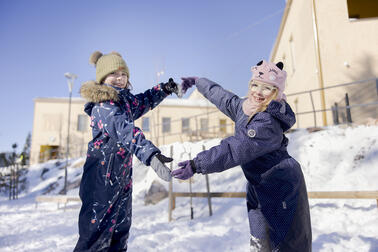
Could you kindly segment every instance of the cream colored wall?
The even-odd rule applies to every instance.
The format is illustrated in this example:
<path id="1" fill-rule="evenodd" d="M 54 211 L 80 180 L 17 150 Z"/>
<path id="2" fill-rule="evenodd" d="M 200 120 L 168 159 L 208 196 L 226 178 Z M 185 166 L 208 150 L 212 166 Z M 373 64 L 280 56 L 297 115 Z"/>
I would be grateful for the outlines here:
<path id="1" fill-rule="evenodd" d="M 65 155 L 67 144 L 68 109 L 68 99 L 54 98 L 39 98 L 34 100 L 34 116 L 32 136 L 31 155 L 31 163 L 33 164 L 38 163 L 39 159 L 40 145 L 55 145 L 62 146 L 60 150 L 63 156 L 60 157 L 65 157 Z M 75 157 L 86 152 L 86 146 L 91 137 L 90 126 L 90 119 L 87 115 L 87 123 L 88 129 L 85 133 L 77 131 L 78 115 L 85 115 L 83 110 L 85 102 L 81 99 L 74 98 L 71 105 L 70 141 L 70 156 Z"/>
<path id="2" fill-rule="evenodd" d="M 150 122 L 150 132 L 144 132 L 147 139 L 149 139 L 157 146 L 174 142 L 197 140 L 203 139 L 205 137 L 224 137 L 225 135 L 219 133 L 219 119 L 227 119 L 228 124 L 233 123 L 224 114 L 220 112 L 213 106 L 184 106 L 160 105 L 142 117 L 151 117 Z M 61 158 L 65 158 L 67 142 L 68 108 L 68 98 L 39 98 L 34 100 L 34 116 L 31 151 L 31 164 L 39 163 L 40 145 L 56 145 L 60 146 Z M 73 98 L 71 108 L 70 145 L 70 157 L 76 157 L 85 155 L 88 143 L 91 139 L 90 121 L 90 117 L 87 115 L 87 122 L 88 130 L 84 133 L 77 131 L 77 122 L 79 114 L 85 114 L 83 110 L 85 101 L 79 98 Z M 209 133 L 200 135 L 194 134 L 191 137 L 187 134 L 182 134 L 181 129 L 181 117 L 190 117 L 198 115 L 198 129 L 200 122 L 200 118 L 209 118 L 209 127 L 216 126 L 214 129 L 209 129 Z M 163 134 L 161 124 L 163 117 L 171 117 L 171 132 Z M 190 129 L 196 130 L 195 119 L 191 117 L 190 122 Z M 227 126 L 227 134 L 233 134 L 233 125 Z M 142 118 L 135 121 L 135 125 L 141 128 Z M 204 114 L 213 111 L 218 111 L 208 115 Z M 159 123 L 160 125 L 154 126 Z"/>
<path id="3" fill-rule="evenodd" d="M 357 20 L 353 21 L 349 20 L 346 0 L 315 0 L 320 54 L 324 87 L 370 78 L 378 76 L 378 18 Z M 285 68 L 288 73 L 286 93 L 289 94 L 302 91 L 319 88 L 318 70 L 314 38 L 314 30 L 312 16 L 312 1 L 293 0 L 288 2 L 291 6 L 285 23 L 282 30 L 282 34 L 276 43 L 276 53 L 272 55 L 272 60 L 276 62 L 282 60 L 285 64 Z M 312 111 L 311 98 L 308 94 L 288 97 L 288 101 L 296 112 Z M 330 108 L 334 103 L 343 99 L 346 92 L 351 92 L 351 88 L 344 88 L 329 89 L 325 91 L 326 108 Z M 296 116 L 299 123 L 295 127 L 303 127 L 314 126 L 313 114 Z M 313 92 L 314 107 L 321 110 L 321 101 L 320 92 Z M 316 113 L 317 125 L 324 125 L 322 118 L 322 113 Z M 327 123 L 332 125 L 332 117 L 331 112 L 327 112 Z M 369 87 L 374 91 L 372 82 Z M 294 102 L 296 98 L 298 102 L 296 106 Z M 289 47 L 292 42 L 293 50 Z"/>
<path id="4" fill-rule="evenodd" d="M 319 35 L 321 55 L 325 65 L 323 71 L 325 86 L 349 82 L 356 80 L 378 76 L 378 18 L 354 20 L 349 20 L 348 16 L 347 1 L 343 0 L 335 0 L 331 1 L 323 0 L 317 0 Z M 345 67 L 344 62 L 348 62 L 351 67 Z"/>
<path id="5" fill-rule="evenodd" d="M 286 23 L 283 29 L 281 38 L 278 43 L 277 51 L 272 60 L 273 62 L 283 61 L 287 72 L 287 80 L 285 93 L 289 94 L 318 88 L 316 58 L 315 59 L 314 38 L 312 29 L 311 6 L 311 1 L 296 1 L 294 0 L 290 8 Z M 296 113 L 311 111 L 312 109 L 311 97 L 307 94 L 295 96 L 288 96 L 287 100 Z M 313 124 L 314 119 L 312 114 L 297 116 L 297 124 L 293 127 L 307 127 L 309 123 Z M 320 106 L 320 93 L 315 93 L 313 97 L 314 105 L 319 108 Z M 321 118 L 319 113 L 317 116 L 317 124 L 321 123 Z M 297 104 L 293 101 L 297 100 Z"/>
<path id="6" fill-rule="evenodd" d="M 150 117 L 150 132 L 144 132 L 145 136 L 157 145 L 162 145 L 174 142 L 179 142 L 199 140 L 203 138 L 219 137 L 223 136 L 219 131 L 219 119 L 226 119 L 228 125 L 226 129 L 226 134 L 232 134 L 233 130 L 232 121 L 215 107 L 198 107 L 194 106 L 190 107 L 186 106 L 168 106 L 160 105 L 159 107 L 147 113 L 140 119 L 136 120 L 135 125 L 142 128 L 142 118 L 145 117 Z M 162 132 L 162 117 L 167 117 L 171 118 L 171 131 L 166 133 Z M 192 134 L 188 133 L 182 133 L 182 118 L 190 118 L 190 130 L 192 130 Z M 208 132 L 200 132 L 200 122 L 201 118 L 208 119 Z"/>

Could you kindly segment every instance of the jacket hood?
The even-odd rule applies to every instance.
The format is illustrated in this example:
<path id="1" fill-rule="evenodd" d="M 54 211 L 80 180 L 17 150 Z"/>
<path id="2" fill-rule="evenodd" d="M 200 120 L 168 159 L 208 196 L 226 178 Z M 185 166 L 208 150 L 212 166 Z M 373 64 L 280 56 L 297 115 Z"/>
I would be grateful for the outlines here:
<path id="1" fill-rule="evenodd" d="M 88 102 L 85 106 L 84 111 L 89 115 L 91 115 L 92 108 L 94 107 L 95 103 L 105 102 L 110 100 L 115 101 L 119 101 L 118 91 L 114 88 L 110 86 L 102 84 L 98 84 L 97 82 L 93 81 L 89 81 L 84 83 L 83 83 L 80 89 L 80 94 L 83 98 L 87 100 Z"/>
<path id="2" fill-rule="evenodd" d="M 118 91 L 110 86 L 102 84 L 98 84 L 97 82 L 93 81 L 89 81 L 84 83 L 83 83 L 80 89 L 80 95 L 89 102 L 97 103 L 111 100 L 115 101 L 119 101 Z"/>
<path id="3" fill-rule="evenodd" d="M 292 110 L 290 106 L 285 100 L 281 100 L 280 102 L 276 101 L 272 101 L 268 106 L 266 110 L 266 111 L 279 121 L 284 132 L 288 130 L 294 125 L 296 121 L 295 114 Z"/>

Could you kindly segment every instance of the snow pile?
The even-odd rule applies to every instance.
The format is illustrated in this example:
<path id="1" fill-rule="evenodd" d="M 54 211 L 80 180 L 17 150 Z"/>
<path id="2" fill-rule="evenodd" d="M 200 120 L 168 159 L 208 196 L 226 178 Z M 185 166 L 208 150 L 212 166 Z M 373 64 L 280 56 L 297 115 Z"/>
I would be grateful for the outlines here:
<path id="1" fill-rule="evenodd" d="M 212 198 L 213 217 L 209 217 L 207 198 L 193 198 L 194 219 L 190 221 L 190 198 L 177 198 L 172 222 L 168 222 L 168 200 L 166 199 L 155 205 L 144 206 L 143 196 L 156 178 L 168 189 L 168 184 L 158 179 L 153 170 L 134 159 L 133 223 L 129 240 L 129 251 L 248 251 L 249 235 L 245 199 Z M 329 127 L 322 131 L 309 133 L 305 130 L 297 130 L 287 135 L 289 139 L 289 153 L 301 163 L 309 191 L 378 190 L 378 126 L 360 126 L 355 128 Z M 56 204 L 48 203 L 40 204 L 36 209 L 34 198 L 42 193 L 57 194 L 63 189 L 65 160 L 56 160 L 31 167 L 28 174 L 29 184 L 29 191 L 19 196 L 18 200 L 8 201 L 6 197 L 0 198 L 0 251 L 72 251 L 78 237 L 77 220 L 80 205 L 72 203 L 66 211 L 58 210 Z M 360 200 L 310 199 L 313 234 L 313 251 L 378 251 L 378 226 L 377 201 L 368 199 Z M 246 180 L 239 166 L 221 173 L 209 175 L 211 192 L 236 192 L 245 191 Z M 192 158 L 205 147 L 207 149 L 219 143 L 220 139 L 214 139 L 195 143 L 173 143 L 173 168 L 180 161 Z M 69 185 L 74 185 L 81 175 L 84 159 L 71 160 L 68 170 Z M 206 192 L 205 176 L 194 175 L 193 192 Z M 189 183 L 174 180 L 173 187 L 174 191 L 189 191 Z M 161 149 L 164 155 L 170 156 L 171 146 L 163 146 Z M 78 188 L 68 191 L 69 194 L 78 194 Z"/>
<path id="2" fill-rule="evenodd" d="M 289 141 L 288 152 L 301 163 L 307 185 L 309 191 L 366 190 L 378 190 L 378 181 L 372 178 L 378 178 L 378 126 L 372 127 L 360 126 L 355 128 L 349 128 L 331 127 L 326 130 L 316 132 L 309 134 L 304 130 L 302 130 L 288 134 Z"/>

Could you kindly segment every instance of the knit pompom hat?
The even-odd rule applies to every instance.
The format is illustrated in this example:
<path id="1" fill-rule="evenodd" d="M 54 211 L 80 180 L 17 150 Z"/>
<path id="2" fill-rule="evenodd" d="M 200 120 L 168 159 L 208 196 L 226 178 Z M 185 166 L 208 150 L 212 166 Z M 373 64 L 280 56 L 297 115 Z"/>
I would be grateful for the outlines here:
<path id="1" fill-rule="evenodd" d="M 281 99 L 285 99 L 286 97 L 284 94 L 285 84 L 287 73 L 283 70 L 283 66 L 284 66 L 282 62 L 279 62 L 276 64 L 262 60 L 255 66 L 251 67 L 252 74 L 252 78 L 251 81 L 255 80 L 258 81 L 264 82 L 270 84 L 274 86 L 278 89 L 278 92 L 276 100 L 280 101 Z"/>
<path id="2" fill-rule="evenodd" d="M 126 64 L 121 55 L 117 52 L 112 52 L 108 54 L 105 54 L 105 55 L 98 51 L 95 51 L 90 57 L 89 62 L 95 66 L 96 68 L 96 80 L 99 84 L 100 83 L 104 80 L 107 75 L 113 72 L 118 71 L 120 70 L 125 72 L 126 73 L 128 78 L 129 78 L 129 70 Z"/>

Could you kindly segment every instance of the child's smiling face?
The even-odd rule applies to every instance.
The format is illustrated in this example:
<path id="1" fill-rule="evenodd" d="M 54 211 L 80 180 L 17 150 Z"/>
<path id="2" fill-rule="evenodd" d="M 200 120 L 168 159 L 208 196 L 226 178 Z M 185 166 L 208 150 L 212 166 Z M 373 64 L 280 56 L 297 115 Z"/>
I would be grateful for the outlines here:
<path id="1" fill-rule="evenodd" d="M 249 87 L 248 98 L 251 102 L 255 103 L 262 104 L 267 101 L 275 94 L 276 88 L 276 87 L 270 84 L 254 80 L 250 83 Z"/>
<path id="2" fill-rule="evenodd" d="M 128 79 L 127 74 L 123 71 L 116 71 L 106 76 L 104 83 L 117 87 L 121 88 L 125 88 L 127 87 Z"/>

